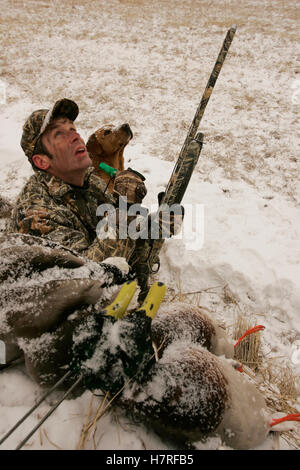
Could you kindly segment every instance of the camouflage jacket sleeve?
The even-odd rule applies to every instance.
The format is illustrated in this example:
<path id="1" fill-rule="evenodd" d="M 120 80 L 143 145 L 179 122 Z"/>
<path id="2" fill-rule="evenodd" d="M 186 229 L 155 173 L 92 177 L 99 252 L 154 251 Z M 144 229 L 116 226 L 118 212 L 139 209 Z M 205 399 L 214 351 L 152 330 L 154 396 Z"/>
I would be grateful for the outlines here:
<path id="1" fill-rule="evenodd" d="M 62 191 L 61 187 L 55 195 L 49 193 L 49 187 L 36 181 L 37 177 L 33 176 L 19 197 L 12 215 L 10 231 L 29 234 L 46 238 L 67 247 L 72 250 L 93 260 L 99 262 L 110 256 L 121 256 L 128 258 L 133 247 L 128 245 L 128 240 L 108 239 L 98 239 L 96 233 L 96 227 L 99 220 L 96 215 L 98 205 L 102 202 L 112 202 L 112 200 L 104 201 L 96 192 L 95 185 L 90 185 L 89 191 Z"/>

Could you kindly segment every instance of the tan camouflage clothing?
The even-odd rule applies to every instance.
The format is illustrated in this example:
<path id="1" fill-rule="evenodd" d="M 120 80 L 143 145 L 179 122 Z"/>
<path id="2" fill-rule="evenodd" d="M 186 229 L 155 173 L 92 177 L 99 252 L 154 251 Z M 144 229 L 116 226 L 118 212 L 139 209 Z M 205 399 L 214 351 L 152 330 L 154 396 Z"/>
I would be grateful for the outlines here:
<path id="1" fill-rule="evenodd" d="M 95 231 L 100 218 L 96 215 L 97 207 L 104 202 L 116 205 L 116 201 L 110 193 L 104 191 L 106 186 L 105 182 L 93 174 L 93 169 L 89 168 L 87 172 L 83 187 L 76 187 L 66 183 L 54 176 L 42 171 L 35 171 L 20 194 L 12 214 L 12 219 L 9 231 L 29 234 L 43 237 L 61 244 L 99 263 L 108 257 L 115 256 L 125 257 L 128 261 L 134 249 L 136 243 L 129 238 L 124 240 L 112 239 L 99 239 Z"/>

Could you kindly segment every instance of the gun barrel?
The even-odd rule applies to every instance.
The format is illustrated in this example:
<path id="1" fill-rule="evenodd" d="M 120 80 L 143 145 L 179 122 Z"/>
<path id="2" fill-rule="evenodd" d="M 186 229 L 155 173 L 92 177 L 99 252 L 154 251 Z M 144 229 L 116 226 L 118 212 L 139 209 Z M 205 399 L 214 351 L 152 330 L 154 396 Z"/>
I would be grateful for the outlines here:
<path id="1" fill-rule="evenodd" d="M 224 62 L 230 46 L 236 31 L 236 25 L 233 25 L 227 32 L 227 33 L 216 61 L 210 76 L 198 107 L 193 120 L 190 127 L 187 137 L 187 141 L 194 138 L 207 105 L 220 72 Z"/>
<path id="2" fill-rule="evenodd" d="M 218 56 L 208 81 L 192 122 L 174 168 L 170 181 L 172 180 L 173 175 L 177 173 L 179 168 L 180 167 L 188 146 L 192 139 L 194 139 L 205 110 L 220 72 L 232 41 L 236 31 L 236 25 L 233 25 L 227 32 L 226 36 L 224 40 Z"/>

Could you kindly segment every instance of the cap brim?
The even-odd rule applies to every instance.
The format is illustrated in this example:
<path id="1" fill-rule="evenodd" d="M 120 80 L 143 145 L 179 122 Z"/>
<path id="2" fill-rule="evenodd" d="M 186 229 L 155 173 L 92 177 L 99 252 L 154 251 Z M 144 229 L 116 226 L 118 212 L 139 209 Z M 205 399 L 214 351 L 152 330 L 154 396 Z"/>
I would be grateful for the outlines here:
<path id="1" fill-rule="evenodd" d="M 45 131 L 47 126 L 49 125 L 52 120 L 60 116 L 65 116 L 72 121 L 75 121 L 79 113 L 79 109 L 77 104 L 73 101 L 65 98 L 57 101 L 54 105 L 48 112 L 45 118 L 39 134 L 40 135 Z"/>

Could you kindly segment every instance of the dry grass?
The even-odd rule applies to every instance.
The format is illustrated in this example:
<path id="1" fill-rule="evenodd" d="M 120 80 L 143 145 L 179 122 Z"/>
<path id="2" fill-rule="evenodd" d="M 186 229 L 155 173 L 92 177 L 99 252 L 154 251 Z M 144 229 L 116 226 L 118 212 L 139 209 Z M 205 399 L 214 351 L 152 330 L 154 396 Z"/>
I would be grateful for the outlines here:
<path id="1" fill-rule="evenodd" d="M 81 128 L 85 131 L 92 130 L 102 122 L 130 121 L 135 135 L 135 141 L 142 146 L 147 156 L 158 156 L 170 160 L 177 155 L 227 29 L 233 23 L 238 24 L 238 30 L 203 122 L 207 145 L 202 153 L 200 169 L 204 180 L 214 182 L 214 172 L 221 167 L 225 177 L 241 179 L 265 193 L 271 191 L 286 193 L 293 201 L 297 196 L 296 188 L 299 173 L 295 145 L 291 136 L 296 135 L 297 127 L 296 115 L 291 112 L 289 85 L 299 71 L 294 56 L 299 35 L 297 19 L 300 2 L 276 0 L 249 1 L 231 0 L 173 0 L 171 9 L 169 0 L 152 1 L 142 0 L 70 0 L 64 3 L 57 0 L 8 0 L 2 8 L 0 76 L 8 85 L 8 106 L 22 102 L 23 119 L 34 107 L 47 106 L 60 96 L 71 97 L 80 103 Z M 245 339 L 237 353 L 263 380 L 270 405 L 286 411 L 294 399 L 295 385 L 292 371 L 260 357 L 260 335 L 254 335 Z M 241 335 L 249 325 L 246 321 L 242 304 L 223 286 L 216 286 L 194 293 L 182 292 L 179 285 L 177 291 L 169 289 L 166 301 L 182 300 L 196 304 L 207 311 L 203 304 L 203 296 L 215 295 L 222 304 L 236 309 L 236 325 L 230 325 L 229 330 L 240 329 Z M 271 155 L 278 164 L 278 169 L 273 168 Z M 280 183 L 276 182 L 276 171 L 282 176 Z M 92 419 L 90 415 L 84 429 L 89 428 Z M 252 316 L 250 325 L 256 323 Z M 162 138 L 157 138 L 160 129 Z"/>
<path id="2" fill-rule="evenodd" d="M 235 351 L 235 359 L 236 359 L 243 364 L 246 365 L 255 371 L 259 370 L 262 363 L 261 344 L 261 336 L 259 332 L 248 335 L 236 346 Z M 245 332 L 255 326 L 256 322 L 254 323 L 245 318 L 239 313 L 234 326 L 234 339 L 238 340 Z"/>
<path id="3" fill-rule="evenodd" d="M 288 407 L 290 403 L 296 400 L 299 396 L 299 377 L 295 376 L 294 372 L 288 364 L 282 364 L 277 360 L 272 359 L 265 362 L 264 367 L 261 367 L 261 374 L 263 378 L 265 383 L 272 384 L 273 389 L 277 396 L 276 403 L 278 403 L 282 406 L 287 406 L 287 412 L 291 413 L 297 411 L 289 411 Z"/>
<path id="4" fill-rule="evenodd" d="M 46 430 L 44 428 L 43 430 L 44 434 L 48 442 L 54 447 L 59 450 L 63 450 L 62 447 L 61 447 L 51 440 L 48 435 Z"/>
<path id="5" fill-rule="evenodd" d="M 96 449 L 95 436 L 97 429 L 97 423 L 100 419 L 108 410 L 111 401 L 108 401 L 108 393 L 106 393 L 101 401 L 93 415 L 92 414 L 92 408 L 94 396 L 92 393 L 91 396 L 87 414 L 84 426 L 83 426 L 79 441 L 77 446 L 77 450 L 84 450 L 87 443 L 92 439 L 93 441 L 94 449 Z"/>
<path id="6" fill-rule="evenodd" d="M 298 396 L 299 398 L 299 389 L 300 385 L 299 380 L 287 364 L 283 364 L 277 359 L 275 358 L 262 363 L 258 373 L 247 367 L 244 367 L 244 371 L 256 384 L 265 397 L 266 403 L 270 411 L 274 413 L 295 414 L 299 413 Z M 300 431 L 299 426 L 296 425 L 294 430 L 280 432 L 280 436 L 293 448 L 300 449 Z"/>

